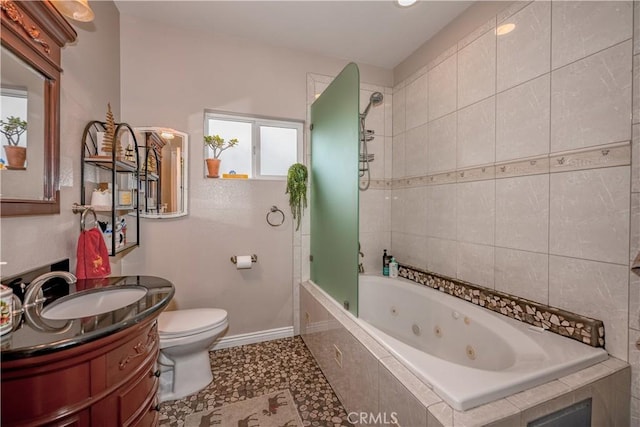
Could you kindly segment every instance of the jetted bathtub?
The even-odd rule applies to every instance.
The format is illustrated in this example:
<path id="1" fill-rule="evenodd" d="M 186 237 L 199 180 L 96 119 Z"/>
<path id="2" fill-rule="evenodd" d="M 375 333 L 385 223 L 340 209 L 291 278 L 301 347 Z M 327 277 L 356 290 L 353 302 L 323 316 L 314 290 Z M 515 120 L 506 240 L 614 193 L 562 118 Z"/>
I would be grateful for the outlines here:
<path id="1" fill-rule="evenodd" d="M 403 364 L 430 387 L 452 407 L 458 410 L 465 410 L 490 402 L 578 371 L 608 358 L 608 352 L 495 313 L 439 291 L 401 279 L 361 275 L 359 282 L 359 318 L 361 326 L 394 355 Z"/>

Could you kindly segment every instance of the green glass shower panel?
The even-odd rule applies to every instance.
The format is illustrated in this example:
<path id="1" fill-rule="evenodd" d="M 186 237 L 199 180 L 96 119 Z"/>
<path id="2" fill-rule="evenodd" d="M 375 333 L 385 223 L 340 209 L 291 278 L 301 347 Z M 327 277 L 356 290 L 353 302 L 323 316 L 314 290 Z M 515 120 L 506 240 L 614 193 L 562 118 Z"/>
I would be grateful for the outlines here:
<path id="1" fill-rule="evenodd" d="M 359 193 L 358 184 L 359 128 L 359 70 L 355 63 L 348 64 L 311 106 L 311 206 L 311 279 L 341 304 L 347 303 L 349 311 L 357 316 L 358 292 Z"/>

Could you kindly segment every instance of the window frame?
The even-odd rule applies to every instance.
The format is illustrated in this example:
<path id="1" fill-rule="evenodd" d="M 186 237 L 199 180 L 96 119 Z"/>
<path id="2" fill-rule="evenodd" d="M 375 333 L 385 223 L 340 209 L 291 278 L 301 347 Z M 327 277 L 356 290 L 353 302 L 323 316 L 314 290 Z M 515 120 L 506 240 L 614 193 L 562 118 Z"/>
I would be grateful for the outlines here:
<path id="1" fill-rule="evenodd" d="M 261 160 L 261 144 L 260 129 L 262 126 L 284 128 L 297 130 L 296 153 L 296 162 L 303 163 L 304 155 L 304 120 L 276 118 L 246 114 L 239 113 L 235 113 L 213 110 L 204 110 L 204 126 L 203 124 L 204 135 L 210 135 L 209 123 L 209 119 L 231 121 L 247 123 L 251 123 L 251 175 L 249 179 L 262 180 L 287 180 L 286 171 L 284 175 L 264 175 L 260 174 Z M 205 153 L 208 153 L 209 147 L 204 146 Z"/>

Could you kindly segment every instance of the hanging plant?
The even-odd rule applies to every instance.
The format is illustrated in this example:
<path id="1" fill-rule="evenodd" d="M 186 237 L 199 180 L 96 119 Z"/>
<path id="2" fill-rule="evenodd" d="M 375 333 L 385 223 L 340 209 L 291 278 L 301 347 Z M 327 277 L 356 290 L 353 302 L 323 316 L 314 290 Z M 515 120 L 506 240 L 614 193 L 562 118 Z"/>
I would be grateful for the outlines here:
<path id="1" fill-rule="evenodd" d="M 291 209 L 293 219 L 297 221 L 296 226 L 296 232 L 300 226 L 303 209 L 307 207 L 307 199 L 306 195 L 307 191 L 307 187 L 308 171 L 306 166 L 299 163 L 295 163 L 288 168 L 287 179 L 287 186 L 285 194 L 289 194 L 289 202 Z"/>

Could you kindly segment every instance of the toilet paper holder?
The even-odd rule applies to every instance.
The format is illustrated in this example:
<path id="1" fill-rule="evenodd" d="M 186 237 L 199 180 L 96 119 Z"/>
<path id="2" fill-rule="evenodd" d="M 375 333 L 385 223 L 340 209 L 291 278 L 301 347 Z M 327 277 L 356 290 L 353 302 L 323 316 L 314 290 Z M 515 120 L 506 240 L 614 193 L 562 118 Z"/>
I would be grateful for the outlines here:
<path id="1" fill-rule="evenodd" d="M 252 263 L 256 263 L 258 259 L 257 256 L 258 255 L 253 254 L 252 256 L 251 254 L 251 259 Z M 237 256 L 231 256 L 230 260 L 233 264 L 237 264 Z"/>

